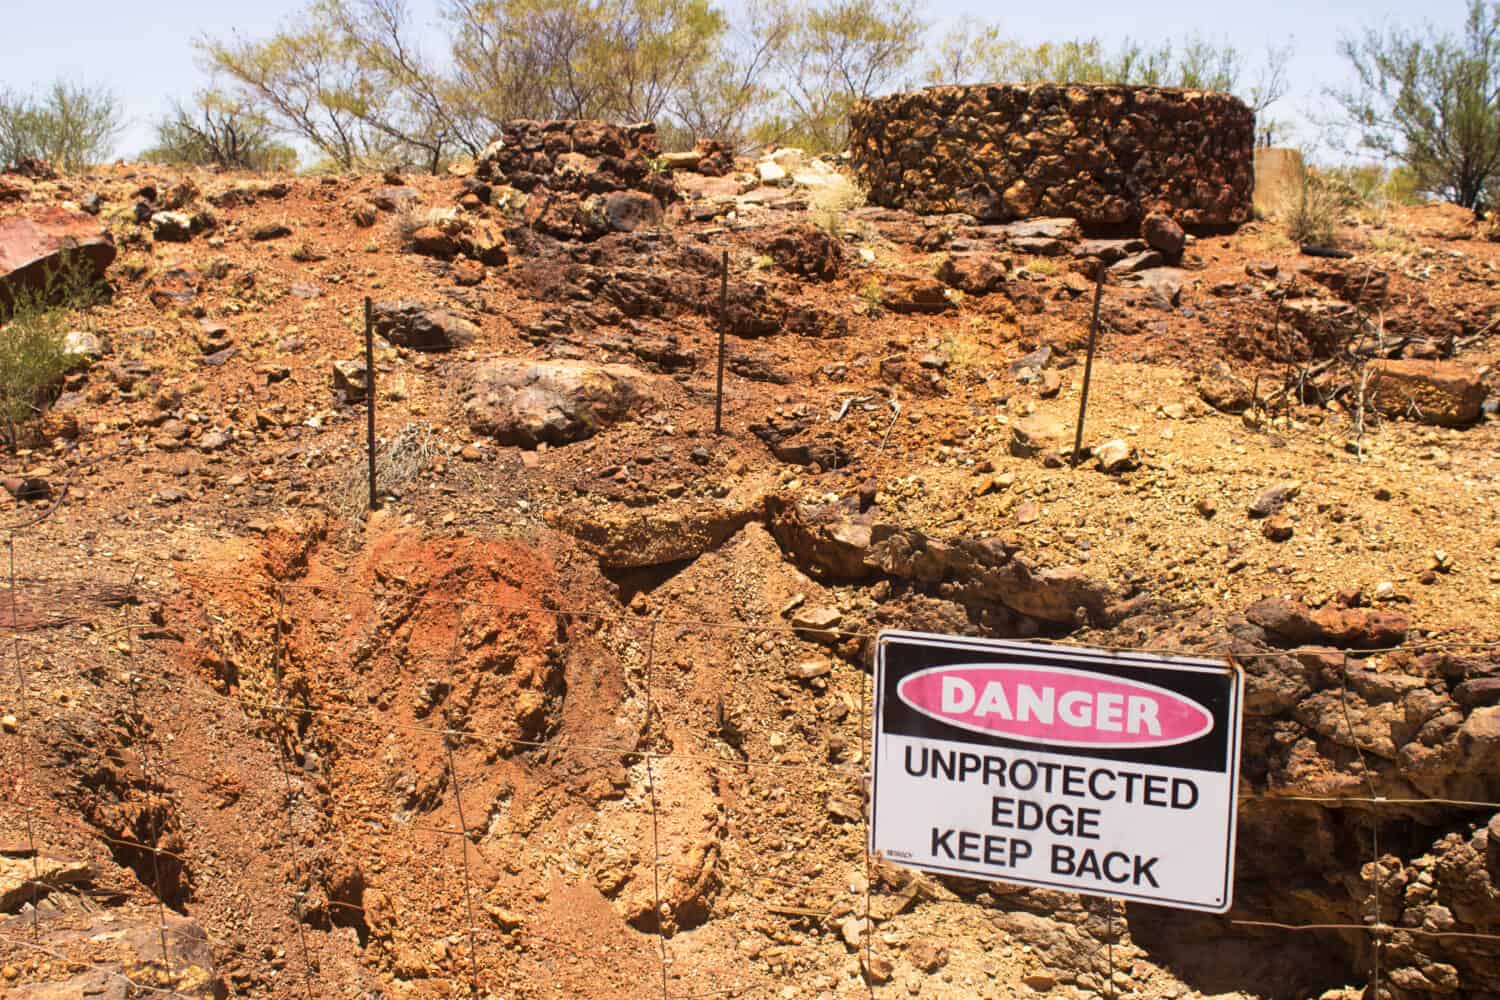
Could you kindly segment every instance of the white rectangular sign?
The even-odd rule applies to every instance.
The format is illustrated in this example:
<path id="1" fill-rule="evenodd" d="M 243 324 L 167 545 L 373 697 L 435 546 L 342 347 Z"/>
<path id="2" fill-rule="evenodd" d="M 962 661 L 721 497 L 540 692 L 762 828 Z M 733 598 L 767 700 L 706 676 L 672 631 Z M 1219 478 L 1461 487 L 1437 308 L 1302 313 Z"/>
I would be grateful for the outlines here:
<path id="1" fill-rule="evenodd" d="M 888 861 L 930 871 L 1222 913 L 1231 906 L 1241 711 L 1241 674 L 1224 662 L 1092 649 L 888 631 L 881 634 L 877 651 L 871 850 Z"/>

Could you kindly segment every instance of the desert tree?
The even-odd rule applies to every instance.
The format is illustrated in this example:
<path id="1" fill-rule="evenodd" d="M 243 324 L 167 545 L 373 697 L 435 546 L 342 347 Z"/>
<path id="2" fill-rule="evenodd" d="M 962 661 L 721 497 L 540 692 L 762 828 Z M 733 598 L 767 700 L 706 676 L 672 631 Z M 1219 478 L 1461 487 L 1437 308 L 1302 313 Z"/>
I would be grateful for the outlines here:
<path id="1" fill-rule="evenodd" d="M 501 123 L 513 118 L 578 118 L 597 114 L 604 106 L 604 81 L 588 68 L 588 58 L 597 42 L 597 6 L 585 0 L 448 0 L 444 14 L 449 25 L 454 81 L 453 91 L 458 113 L 473 141 L 482 143 L 498 135 Z"/>
<path id="2" fill-rule="evenodd" d="M 310 12 L 314 22 L 332 28 L 343 56 L 353 68 L 344 86 L 330 90 L 323 98 L 334 108 L 353 117 L 384 146 L 394 151 L 398 159 L 411 160 L 435 174 L 456 151 L 477 154 L 483 146 L 459 126 L 448 76 L 425 56 L 413 35 L 410 14 L 404 0 L 317 0 Z"/>
<path id="3" fill-rule="evenodd" d="M 744 5 L 725 33 L 720 46 L 710 59 L 694 68 L 672 101 L 669 131 L 679 132 L 683 140 L 704 137 L 722 141 L 736 148 L 744 145 L 756 121 L 777 98 L 770 75 L 791 35 L 796 19 L 791 9 L 784 4 L 752 1 Z"/>
<path id="4" fill-rule="evenodd" d="M 667 116 L 704 77 L 704 70 L 718 58 L 728 23 L 724 13 L 706 0 L 448 0 L 444 15 L 450 27 L 453 85 L 450 89 L 471 134 L 493 136 L 509 118 L 603 118 L 632 121 L 654 120 Z"/>
<path id="5" fill-rule="evenodd" d="M 119 100 L 109 90 L 59 79 L 48 87 L 32 93 L 0 91 L 0 166 L 19 163 L 24 160 L 42 160 L 61 171 L 75 171 L 102 161 L 108 157 L 123 125 Z"/>
<path id="6" fill-rule="evenodd" d="M 706 0 L 620 0 L 611 4 L 607 26 L 599 53 L 599 66 L 606 79 L 607 102 L 619 117 L 632 121 L 653 121 L 668 112 L 675 98 L 696 80 L 696 74 L 712 60 L 729 25 L 724 13 Z"/>
<path id="7" fill-rule="evenodd" d="M 778 114 L 766 116 L 756 130 L 761 141 L 791 143 L 818 152 L 842 150 L 847 143 L 849 111 L 857 101 L 875 96 L 905 82 L 923 45 L 927 24 L 918 12 L 915 0 L 825 0 L 819 5 L 792 11 L 793 25 L 776 58 L 776 75 L 784 106 Z"/>
<path id="8" fill-rule="evenodd" d="M 206 68 L 224 78 L 233 89 L 234 96 L 260 113 L 282 133 L 306 141 L 339 169 L 351 169 L 376 147 L 361 117 L 351 108 L 348 95 L 361 92 L 360 73 L 334 25 L 305 14 L 262 40 L 201 38 L 197 45 Z"/>
<path id="9" fill-rule="evenodd" d="M 1397 27 L 1369 30 L 1342 40 L 1340 50 L 1357 77 L 1357 85 L 1333 93 L 1362 147 L 1411 168 L 1419 188 L 1467 208 L 1475 208 L 1500 168 L 1500 3 L 1470 0 L 1463 26 L 1455 32 L 1429 25 L 1420 30 Z"/>
<path id="10" fill-rule="evenodd" d="M 276 140 L 275 130 L 257 113 L 242 102 L 211 89 L 196 93 L 190 106 L 176 101 L 169 113 L 155 124 L 155 144 L 142 153 L 142 159 L 151 162 L 195 165 L 255 171 L 288 170 L 295 166 L 298 156 L 293 148 Z"/>

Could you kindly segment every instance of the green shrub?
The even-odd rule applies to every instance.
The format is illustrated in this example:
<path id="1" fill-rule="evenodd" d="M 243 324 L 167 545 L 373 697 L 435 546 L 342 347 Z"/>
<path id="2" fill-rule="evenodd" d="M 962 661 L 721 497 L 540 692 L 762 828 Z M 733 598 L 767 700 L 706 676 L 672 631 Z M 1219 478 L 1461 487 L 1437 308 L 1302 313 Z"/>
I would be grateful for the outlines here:
<path id="1" fill-rule="evenodd" d="M 88 310 L 102 299 L 104 289 L 95 282 L 86 260 L 66 260 L 40 289 L 21 289 L 13 295 L 0 330 L 0 427 L 12 448 L 18 446 L 24 426 L 40 417 L 75 360 L 64 349 L 65 334 L 74 327 L 75 312 Z"/>
<path id="2" fill-rule="evenodd" d="M 61 381 L 70 363 L 63 346 L 66 329 L 65 315 L 59 310 L 40 307 L 28 301 L 17 305 L 0 335 L 0 421 L 13 448 L 18 443 L 20 428 L 29 421 L 40 416 L 51 392 Z"/>
<path id="3" fill-rule="evenodd" d="M 1382 211 L 1393 205 L 1411 205 L 1420 202 L 1416 177 L 1410 168 L 1400 165 L 1389 167 L 1379 164 L 1343 164 L 1318 169 L 1318 178 L 1328 187 L 1337 193 L 1346 207 Z"/>

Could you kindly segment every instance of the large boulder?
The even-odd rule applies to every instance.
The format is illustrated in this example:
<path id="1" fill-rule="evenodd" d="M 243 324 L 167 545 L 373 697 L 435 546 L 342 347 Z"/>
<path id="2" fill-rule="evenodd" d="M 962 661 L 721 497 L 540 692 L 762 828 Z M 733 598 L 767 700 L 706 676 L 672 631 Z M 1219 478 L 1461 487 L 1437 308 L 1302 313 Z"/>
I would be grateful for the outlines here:
<path id="1" fill-rule="evenodd" d="M 112 237 L 96 218 L 84 213 L 68 211 L 56 206 L 48 206 L 27 214 L 0 219 L 0 312 L 8 309 L 20 289 L 46 290 L 50 276 L 55 275 L 69 258 L 80 261 L 94 280 L 102 280 L 116 253 Z"/>
<path id="2" fill-rule="evenodd" d="M 480 331 L 476 325 L 445 309 L 410 300 L 388 300 L 372 303 L 372 315 L 375 332 L 394 344 L 421 351 L 444 351 L 471 343 Z"/>
<path id="3" fill-rule="evenodd" d="M 1110 619 L 1121 595 L 1105 582 L 1087 577 L 1074 566 L 1044 567 L 1021 555 L 1015 545 L 998 538 L 955 537 L 942 540 L 911 528 L 876 522 L 871 515 L 853 515 L 837 508 L 808 506 L 775 496 L 766 498 L 767 526 L 782 547 L 800 567 L 822 580 L 853 581 L 881 575 L 921 588 L 938 588 L 946 598 L 978 607 L 1003 607 L 1041 621 L 1062 624 L 1102 623 Z"/>
<path id="4" fill-rule="evenodd" d="M 1407 416 L 1425 423 L 1447 426 L 1459 426 L 1472 423 L 1478 419 L 1487 392 L 1476 370 L 1450 362 L 1411 360 L 1378 360 L 1370 363 L 1366 401 L 1378 412 L 1390 417 Z"/>
<path id="5" fill-rule="evenodd" d="M 465 414 L 472 429 L 506 444 L 533 447 L 541 443 L 563 444 L 588 438 L 604 426 L 639 412 L 654 399 L 652 377 L 630 366 L 567 360 L 544 361 L 499 357 L 481 364 L 465 400 Z"/>

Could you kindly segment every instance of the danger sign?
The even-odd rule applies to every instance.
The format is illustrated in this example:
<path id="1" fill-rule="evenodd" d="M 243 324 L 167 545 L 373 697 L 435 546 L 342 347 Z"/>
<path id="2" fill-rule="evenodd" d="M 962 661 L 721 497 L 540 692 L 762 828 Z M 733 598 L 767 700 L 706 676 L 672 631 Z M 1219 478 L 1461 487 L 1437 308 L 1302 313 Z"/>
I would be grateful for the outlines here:
<path id="1" fill-rule="evenodd" d="M 889 631 L 880 635 L 877 656 L 871 849 L 887 860 L 918 869 L 1222 913 L 1231 906 L 1241 712 L 1239 671 L 1220 661 Z"/>

